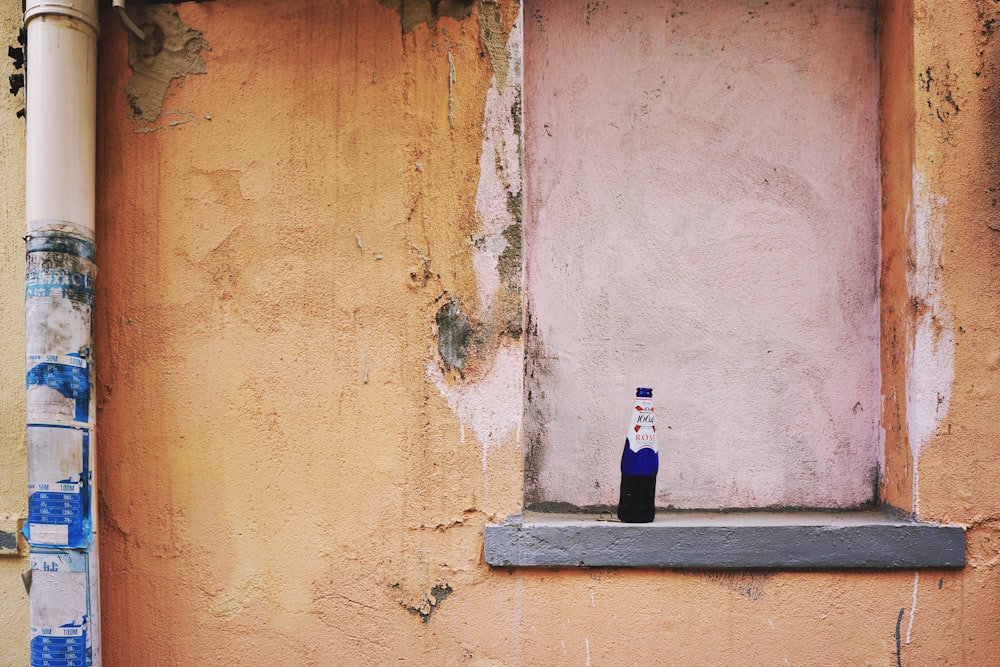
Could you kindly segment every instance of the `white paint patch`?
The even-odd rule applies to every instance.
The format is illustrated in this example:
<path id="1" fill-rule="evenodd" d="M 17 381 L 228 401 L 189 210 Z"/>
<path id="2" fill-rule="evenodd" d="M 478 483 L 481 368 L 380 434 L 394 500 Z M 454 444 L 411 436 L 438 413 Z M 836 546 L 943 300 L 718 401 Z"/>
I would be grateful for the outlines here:
<path id="1" fill-rule="evenodd" d="M 914 169 L 913 178 L 914 208 L 908 212 L 912 261 L 908 263 L 907 286 L 909 299 L 921 307 L 915 326 L 906 377 L 907 425 L 914 469 L 913 480 L 914 515 L 919 515 L 918 464 L 920 453 L 935 435 L 947 413 L 954 381 L 954 336 L 952 314 L 944 302 L 942 285 L 944 221 L 943 210 L 948 200 L 930 193 L 923 177 Z"/>
<path id="2" fill-rule="evenodd" d="M 917 596 L 919 580 L 919 571 L 916 570 L 914 578 L 910 615 L 906 638 L 906 643 L 907 645 L 911 643 L 911 635 L 913 627 L 914 617 L 917 604 Z"/>
<path id="3" fill-rule="evenodd" d="M 520 196 L 522 187 L 520 139 L 513 120 L 519 113 L 522 73 L 522 18 L 519 14 L 507 41 L 508 74 L 502 88 L 494 75 L 486 100 L 484 114 L 484 137 L 480 161 L 481 174 L 476 196 L 476 209 L 481 232 L 474 240 L 473 267 L 476 277 L 482 321 L 490 321 L 497 290 L 501 288 L 497 262 L 508 244 L 503 235 L 504 230 L 518 222 L 516 216 L 508 208 L 508 199 Z M 486 471 L 488 450 L 516 432 L 520 441 L 523 374 L 523 347 L 516 345 L 498 351 L 488 372 L 478 379 L 449 382 L 439 367 L 435 350 L 431 350 L 427 373 L 460 420 L 462 441 L 464 444 L 466 427 L 471 428 L 482 447 L 482 466 Z"/>
<path id="4" fill-rule="evenodd" d="M 499 349 L 488 372 L 477 380 L 468 380 L 449 383 L 438 364 L 437 357 L 432 348 L 426 373 L 433 381 L 451 409 L 459 417 L 463 443 L 466 427 L 471 428 L 482 447 L 483 470 L 486 469 L 487 453 L 490 448 L 501 443 L 520 428 L 522 403 L 523 350 L 517 346 Z"/>
<path id="5" fill-rule="evenodd" d="M 588 667 L 591 663 L 590 648 L 589 642 L 589 638 L 585 638 L 586 660 L 586 664 Z"/>
<path id="6" fill-rule="evenodd" d="M 500 87 L 495 75 L 486 98 L 484 117 L 484 136 L 480 160 L 480 179 L 477 191 L 476 206 L 481 232 L 475 240 L 473 262 L 483 319 L 488 319 L 500 281 L 497 264 L 500 256 L 508 244 L 501 234 L 506 228 L 517 223 L 516 217 L 508 208 L 508 198 L 519 196 L 522 188 L 520 137 L 516 131 L 514 118 L 519 112 L 521 90 L 523 38 L 522 19 L 520 14 L 513 25 L 506 47 L 509 67 L 504 87 Z"/>

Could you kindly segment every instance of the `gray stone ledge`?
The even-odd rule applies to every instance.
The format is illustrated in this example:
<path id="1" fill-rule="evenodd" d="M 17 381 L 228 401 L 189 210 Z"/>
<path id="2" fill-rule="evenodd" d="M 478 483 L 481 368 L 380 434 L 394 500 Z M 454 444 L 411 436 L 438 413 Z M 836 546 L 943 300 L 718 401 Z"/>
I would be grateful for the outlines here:
<path id="1" fill-rule="evenodd" d="M 958 568 L 965 566 L 965 527 L 922 523 L 879 511 L 830 513 L 828 512 L 674 512 L 660 513 L 652 524 L 627 524 L 595 516 L 540 514 L 510 517 L 504 525 L 486 525 L 484 532 L 484 550 L 487 563 L 496 567 L 630 567 L 675 568 L 756 568 L 780 570 Z"/>

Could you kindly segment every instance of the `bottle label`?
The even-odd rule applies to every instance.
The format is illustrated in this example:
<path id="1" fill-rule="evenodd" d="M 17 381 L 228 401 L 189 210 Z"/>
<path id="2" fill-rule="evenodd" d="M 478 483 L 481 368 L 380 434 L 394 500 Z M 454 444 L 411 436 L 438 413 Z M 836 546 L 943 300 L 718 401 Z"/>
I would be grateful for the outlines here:
<path id="1" fill-rule="evenodd" d="M 655 425 L 655 417 L 652 399 L 646 398 L 636 398 L 631 417 L 629 430 L 626 436 L 631 450 L 635 452 L 648 448 L 658 453 Z"/>

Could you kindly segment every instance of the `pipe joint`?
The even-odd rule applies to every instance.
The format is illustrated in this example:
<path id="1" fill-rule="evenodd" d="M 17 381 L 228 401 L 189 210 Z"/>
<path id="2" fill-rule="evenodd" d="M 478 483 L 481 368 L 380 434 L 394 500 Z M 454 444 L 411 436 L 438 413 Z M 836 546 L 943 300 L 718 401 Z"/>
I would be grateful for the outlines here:
<path id="1" fill-rule="evenodd" d="M 24 22 L 26 26 L 30 20 L 39 16 L 55 14 L 76 19 L 86 24 L 94 30 L 95 34 L 99 32 L 99 23 L 98 4 L 97 0 L 27 0 L 25 5 Z"/>
<path id="2" fill-rule="evenodd" d="M 60 220 L 29 220 L 27 224 L 27 235 L 23 238 L 27 241 L 35 237 L 44 237 L 61 236 L 77 238 L 93 245 L 95 240 L 93 230 L 84 226 Z"/>
<path id="3" fill-rule="evenodd" d="M 42 232 L 30 233 L 24 237 L 26 244 L 26 253 L 45 252 L 55 252 L 72 255 L 93 262 L 95 258 L 95 244 L 91 240 L 63 232 L 56 231 Z"/>

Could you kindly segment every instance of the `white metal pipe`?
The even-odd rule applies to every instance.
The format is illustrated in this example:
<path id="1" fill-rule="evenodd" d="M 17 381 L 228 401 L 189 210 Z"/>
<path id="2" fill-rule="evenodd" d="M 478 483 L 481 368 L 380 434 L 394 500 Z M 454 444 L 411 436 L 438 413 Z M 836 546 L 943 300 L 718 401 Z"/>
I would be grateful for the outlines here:
<path id="1" fill-rule="evenodd" d="M 95 214 L 96 78 L 97 0 L 27 0 L 25 15 L 27 31 L 27 82 L 26 86 L 27 140 L 26 189 L 27 237 L 25 320 L 27 361 L 28 515 L 25 532 L 30 548 L 31 666 L 60 665 L 72 667 L 101 665 L 95 461 L 95 404 L 93 387 L 93 306 Z"/>
<path id="2" fill-rule="evenodd" d="M 97 0 L 34 0 L 28 2 L 25 14 L 27 30 L 27 78 L 26 94 L 27 128 L 27 190 L 26 213 L 30 232 L 33 225 L 47 226 L 54 222 L 69 223 L 92 240 L 94 233 L 95 189 Z"/>

